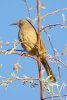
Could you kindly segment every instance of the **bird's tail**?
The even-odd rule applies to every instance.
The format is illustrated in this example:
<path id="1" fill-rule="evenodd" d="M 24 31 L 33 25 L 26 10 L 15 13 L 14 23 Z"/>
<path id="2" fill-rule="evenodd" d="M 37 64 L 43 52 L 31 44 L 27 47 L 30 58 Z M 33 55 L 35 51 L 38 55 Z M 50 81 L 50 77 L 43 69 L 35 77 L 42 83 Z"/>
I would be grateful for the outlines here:
<path id="1" fill-rule="evenodd" d="M 54 75 L 46 59 L 41 59 L 41 61 L 46 71 L 48 76 L 50 76 L 50 80 L 53 82 L 56 82 L 55 76 Z"/>

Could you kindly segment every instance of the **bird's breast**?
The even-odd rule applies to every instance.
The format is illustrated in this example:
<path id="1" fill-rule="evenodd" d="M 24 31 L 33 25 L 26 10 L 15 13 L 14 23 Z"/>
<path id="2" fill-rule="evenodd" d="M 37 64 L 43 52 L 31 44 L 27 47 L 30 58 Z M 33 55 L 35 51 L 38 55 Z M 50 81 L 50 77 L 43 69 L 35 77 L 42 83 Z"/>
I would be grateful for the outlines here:
<path id="1" fill-rule="evenodd" d="M 24 27 L 26 28 L 23 27 L 21 31 L 20 29 L 19 35 L 19 39 L 25 51 L 26 50 L 28 52 L 34 51 L 34 53 L 35 51 L 33 50 L 35 50 L 35 48 L 37 41 L 37 35 L 34 29 L 29 27 Z"/>

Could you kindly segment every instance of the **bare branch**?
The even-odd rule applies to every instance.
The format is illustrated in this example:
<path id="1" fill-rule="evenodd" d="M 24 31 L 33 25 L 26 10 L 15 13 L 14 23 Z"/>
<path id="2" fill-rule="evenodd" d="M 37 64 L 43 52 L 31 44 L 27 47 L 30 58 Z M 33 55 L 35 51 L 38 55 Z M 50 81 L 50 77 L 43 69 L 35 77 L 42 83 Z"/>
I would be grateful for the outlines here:
<path id="1" fill-rule="evenodd" d="M 56 62 L 57 67 L 58 67 L 59 76 L 61 79 L 60 68 L 58 61 L 56 57 L 56 53 L 54 49 L 53 45 L 51 41 L 51 39 L 47 31 L 45 29 L 45 32 L 47 36 L 52 49 L 54 54 L 54 59 Z"/>
<path id="2" fill-rule="evenodd" d="M 50 99 L 54 98 L 61 97 L 67 96 L 67 94 L 61 96 L 59 95 L 54 96 L 43 98 L 46 100 L 46 99 Z"/>
<path id="3" fill-rule="evenodd" d="M 14 51 L 10 54 L 15 54 L 19 55 L 23 57 L 29 57 L 37 61 L 39 60 L 37 58 L 26 53 L 22 53 L 25 51 L 23 50 L 16 50 Z M 0 50 L 0 54 L 9 54 L 9 52 L 11 49 L 7 50 Z M 18 51 L 19 51 L 19 52 L 18 53 Z"/>
<path id="4" fill-rule="evenodd" d="M 30 17 L 30 12 L 28 4 L 28 0 L 25 0 L 26 5 L 28 13 L 29 19 Z"/>
<path id="5" fill-rule="evenodd" d="M 26 77 L 22 78 L 18 77 L 14 77 L 12 78 L 8 78 L 4 81 L 0 82 L 0 87 L 1 85 L 4 86 L 5 85 L 6 86 L 11 83 L 15 81 L 19 81 L 17 80 L 24 82 L 22 83 L 29 81 L 40 80 L 39 78 L 32 78 Z"/>
<path id="6" fill-rule="evenodd" d="M 52 24 L 54 25 L 51 24 L 47 26 L 46 26 L 40 30 L 40 32 L 45 31 L 46 28 L 49 28 L 50 29 L 56 26 L 61 26 L 61 28 L 63 28 L 67 26 L 67 25 L 65 25 L 57 23 L 58 24 Z"/>
<path id="7" fill-rule="evenodd" d="M 41 100 L 44 100 L 44 85 L 42 79 L 42 71 L 40 61 L 40 56 L 38 55 L 38 63 L 37 61 L 38 65 L 39 75 L 40 80 L 41 78 L 40 83 L 40 92 Z M 40 53 L 40 0 L 37 0 L 37 10 L 38 22 L 38 33 L 37 37 L 38 47 L 38 54 L 41 54 Z"/>
<path id="8" fill-rule="evenodd" d="M 67 10 L 67 8 L 61 8 L 63 9 L 56 10 L 52 12 L 48 13 L 43 16 L 41 16 L 41 20 L 47 17 L 48 16 L 53 15 L 60 12 Z"/>

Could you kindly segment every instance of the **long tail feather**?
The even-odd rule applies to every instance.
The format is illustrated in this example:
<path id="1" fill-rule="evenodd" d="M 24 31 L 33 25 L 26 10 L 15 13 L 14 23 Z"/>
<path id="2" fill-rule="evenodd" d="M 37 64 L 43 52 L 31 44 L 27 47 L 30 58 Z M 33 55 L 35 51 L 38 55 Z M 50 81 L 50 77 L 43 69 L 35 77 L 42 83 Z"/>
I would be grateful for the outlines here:
<path id="1" fill-rule="evenodd" d="M 52 75 L 51 76 L 50 79 L 52 82 L 56 82 L 55 76 L 54 75 L 46 59 L 42 59 L 41 63 L 42 61 L 42 65 L 43 64 L 48 76 Z"/>

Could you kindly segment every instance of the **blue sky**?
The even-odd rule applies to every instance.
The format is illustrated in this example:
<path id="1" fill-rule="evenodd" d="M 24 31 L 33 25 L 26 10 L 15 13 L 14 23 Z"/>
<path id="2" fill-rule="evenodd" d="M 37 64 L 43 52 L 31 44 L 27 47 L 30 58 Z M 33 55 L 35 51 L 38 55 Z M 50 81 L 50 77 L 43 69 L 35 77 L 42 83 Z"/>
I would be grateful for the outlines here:
<path id="1" fill-rule="evenodd" d="M 27 11 L 26 6 L 23 0 L 4 0 L 6 1 L 2 0 L 0 2 L 0 41 L 2 40 L 4 44 L 6 41 L 13 42 L 18 39 L 17 37 L 19 29 L 15 26 L 10 26 L 10 24 L 16 22 L 21 19 L 29 17 Z M 17 81 L 15 82 L 14 82 L 8 86 L 7 91 L 2 85 L 0 88 L 0 96 L 1 100 L 11 100 L 13 99 L 17 100 L 21 99 L 26 100 L 39 100 L 39 88 L 37 85 L 36 88 L 30 88 L 29 84 L 23 86 L 21 81 Z M 48 34 L 49 32 L 51 36 L 51 40 L 55 49 L 60 53 L 63 52 L 64 48 L 65 48 L 65 44 L 67 44 L 67 28 L 63 29 L 59 27 L 55 27 L 51 29 L 48 29 Z M 13 72 L 13 66 L 20 58 L 20 56 L 14 55 L 0 55 L 0 64 L 3 64 L 3 66 L 0 70 L 0 75 L 7 77 L 10 77 L 12 72 Z M 20 63 L 23 68 L 21 69 L 23 70 L 19 70 L 19 76 L 22 77 L 25 75 L 31 77 L 37 77 L 38 75 L 38 71 L 36 62 L 33 59 L 29 58 L 22 58 L 19 63 Z M 58 9 L 65 8 L 67 7 L 67 0 L 41 0 L 42 4 L 44 4 L 46 8 L 47 9 L 41 9 L 41 15 L 44 15 L 46 13 L 51 12 Z M 47 26 L 46 25 L 58 23 L 63 24 L 62 19 L 62 13 L 64 13 L 66 19 L 67 21 L 67 11 L 66 11 L 62 12 L 61 12 L 54 15 L 49 16 L 42 22 L 43 26 Z M 47 54 L 52 55 L 53 55 L 52 49 L 50 45 L 47 37 L 45 33 L 42 33 L 42 36 L 46 46 L 47 50 Z M 28 0 L 29 2 L 29 6 L 32 7 L 31 14 L 31 18 L 34 19 L 36 15 L 37 15 L 35 9 L 36 11 L 36 0 Z M 67 69 L 62 65 L 61 64 L 61 68 L 62 78 L 63 78 L 65 83 L 67 83 L 66 77 Z M 57 78 L 58 76 L 58 70 L 56 64 L 52 63 L 50 63 L 50 65 L 52 69 L 56 76 Z M 8 45 L 10 46 L 3 45 L 3 48 L 0 50 L 4 49 L 6 50 L 14 46 L 12 45 Z M 65 56 L 60 56 L 61 60 L 65 63 L 66 63 L 67 57 Z M 67 93 L 67 91 L 64 90 L 64 92 L 62 92 L 62 94 Z M 18 49 L 22 49 L 21 46 L 18 46 Z M 46 92 L 46 96 L 48 96 L 47 94 Z M 57 81 L 59 82 L 58 79 Z M 67 24 L 66 22 L 65 24 Z M 46 78 L 46 75 L 45 76 Z M 60 83 L 61 85 L 61 82 Z"/>

